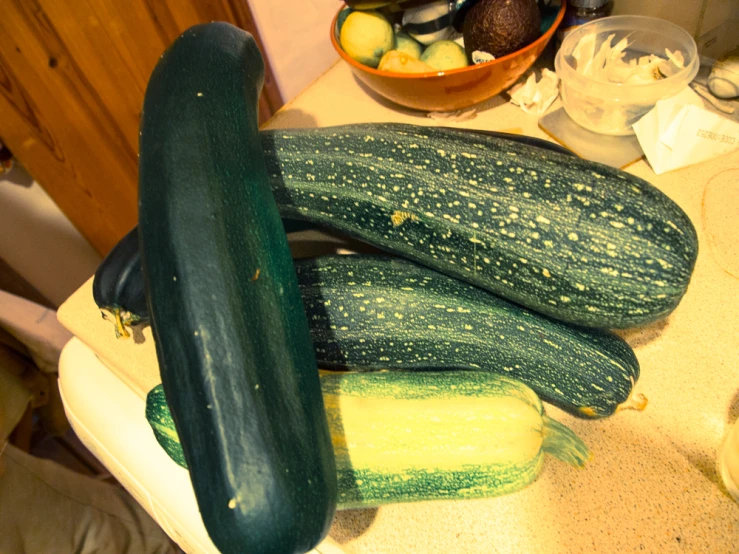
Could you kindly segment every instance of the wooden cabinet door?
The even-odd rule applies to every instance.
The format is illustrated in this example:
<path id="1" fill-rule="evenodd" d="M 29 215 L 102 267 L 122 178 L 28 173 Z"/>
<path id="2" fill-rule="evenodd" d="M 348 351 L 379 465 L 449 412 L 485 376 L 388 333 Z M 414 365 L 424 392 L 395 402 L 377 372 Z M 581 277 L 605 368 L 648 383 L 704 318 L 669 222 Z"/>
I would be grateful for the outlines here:
<path id="1" fill-rule="evenodd" d="M 200 22 L 227 21 L 251 32 L 264 52 L 246 0 L 1 0 L 0 5 L 0 140 L 6 144 L 80 231 L 102 255 L 137 223 L 137 164 L 139 119 L 146 85 L 150 74 L 164 49 L 187 28 Z M 265 87 L 260 103 L 260 118 L 264 121 L 283 104 L 268 66 Z"/>

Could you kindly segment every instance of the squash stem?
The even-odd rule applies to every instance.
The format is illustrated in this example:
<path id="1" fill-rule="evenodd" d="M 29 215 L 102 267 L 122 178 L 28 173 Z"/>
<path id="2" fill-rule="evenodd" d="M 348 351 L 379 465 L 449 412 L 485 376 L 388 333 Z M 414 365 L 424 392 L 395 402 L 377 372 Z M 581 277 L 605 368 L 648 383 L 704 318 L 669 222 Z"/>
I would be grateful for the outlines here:
<path id="1" fill-rule="evenodd" d="M 648 398 L 644 395 L 640 393 L 636 394 L 632 391 L 630 395 L 627 400 L 617 406 L 615 412 L 631 409 L 639 411 L 643 411 L 646 407 L 648 403 Z"/>
<path id="2" fill-rule="evenodd" d="M 583 467 L 592 456 L 588 448 L 582 440 L 570 429 L 564 425 L 544 415 L 543 417 L 543 439 L 542 450 L 571 465 L 579 468 Z"/>
<path id="3" fill-rule="evenodd" d="M 121 315 L 121 308 L 113 308 L 112 310 L 115 318 L 116 332 L 117 337 L 129 338 L 130 334 L 123 323 Z"/>

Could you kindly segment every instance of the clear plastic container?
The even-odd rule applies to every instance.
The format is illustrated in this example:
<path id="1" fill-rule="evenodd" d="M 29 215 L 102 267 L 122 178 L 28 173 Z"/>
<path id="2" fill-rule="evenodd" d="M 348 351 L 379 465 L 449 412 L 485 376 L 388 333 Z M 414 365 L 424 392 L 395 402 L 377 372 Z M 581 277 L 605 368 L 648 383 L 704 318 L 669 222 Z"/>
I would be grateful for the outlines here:
<path id="1" fill-rule="evenodd" d="M 632 125 L 653 107 L 657 101 L 678 94 L 696 75 L 700 66 L 696 44 L 690 34 L 678 26 L 662 19 L 640 16 L 614 16 L 596 20 L 581 26 L 566 36 L 555 58 L 555 69 L 561 80 L 561 92 L 563 105 L 568 115 L 581 126 L 598 133 L 613 135 L 633 135 Z M 572 54 L 582 37 L 595 34 L 595 50 L 613 34 L 612 46 L 628 36 L 629 47 L 624 51 L 626 61 L 652 54 L 667 59 L 665 49 L 681 53 L 684 59 L 684 67 L 668 77 L 647 83 L 629 84 L 599 82 L 576 71 L 576 61 Z"/>

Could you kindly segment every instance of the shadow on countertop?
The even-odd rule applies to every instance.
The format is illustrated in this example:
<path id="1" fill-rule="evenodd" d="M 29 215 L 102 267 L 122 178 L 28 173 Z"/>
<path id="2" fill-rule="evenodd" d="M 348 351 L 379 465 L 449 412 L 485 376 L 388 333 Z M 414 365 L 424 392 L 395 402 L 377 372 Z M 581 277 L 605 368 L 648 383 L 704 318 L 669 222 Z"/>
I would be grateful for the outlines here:
<path id="1" fill-rule="evenodd" d="M 367 509 L 350 509 L 337 511 L 334 520 L 334 531 L 332 534 L 332 538 L 342 545 L 360 536 L 370 528 L 378 513 L 378 508 L 371 508 Z"/>
<path id="2" fill-rule="evenodd" d="M 614 333 L 623 339 L 633 348 L 644 346 L 658 339 L 665 331 L 669 325 L 669 316 L 653 323 L 638 327 L 614 330 Z"/>
<path id="3" fill-rule="evenodd" d="M 317 128 L 318 124 L 314 116 L 305 112 L 300 109 L 292 108 L 288 107 L 279 111 L 267 122 L 271 129 L 275 129 L 288 128 L 292 129 L 301 128 Z M 282 123 L 289 120 L 289 124 Z"/>

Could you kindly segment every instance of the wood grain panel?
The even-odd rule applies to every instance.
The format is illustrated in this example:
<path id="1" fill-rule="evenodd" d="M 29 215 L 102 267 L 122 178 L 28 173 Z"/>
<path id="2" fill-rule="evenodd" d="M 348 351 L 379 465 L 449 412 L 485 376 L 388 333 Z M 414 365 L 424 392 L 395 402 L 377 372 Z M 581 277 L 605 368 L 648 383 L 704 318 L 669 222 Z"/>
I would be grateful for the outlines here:
<path id="1" fill-rule="evenodd" d="M 1 0 L 0 23 L 0 137 L 82 233 L 102 255 L 106 253 L 137 221 L 137 173 L 138 127 L 145 88 L 150 74 L 164 49 L 186 29 L 197 23 L 217 20 L 230 22 L 253 33 L 263 51 L 246 0 L 49 0 Z M 264 121 L 283 104 L 269 67 L 264 92 L 260 101 L 260 117 Z"/>

